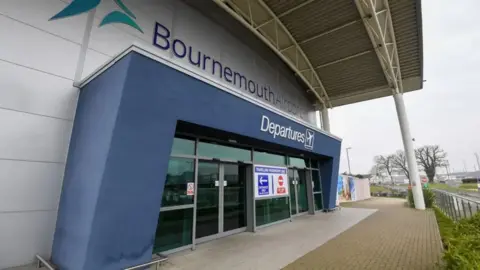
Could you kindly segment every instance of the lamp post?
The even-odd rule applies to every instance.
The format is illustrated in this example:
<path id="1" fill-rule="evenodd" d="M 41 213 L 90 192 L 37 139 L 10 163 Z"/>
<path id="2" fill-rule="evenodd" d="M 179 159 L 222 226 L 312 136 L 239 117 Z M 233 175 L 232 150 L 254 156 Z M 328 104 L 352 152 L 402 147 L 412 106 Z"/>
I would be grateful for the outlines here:
<path id="1" fill-rule="evenodd" d="M 475 155 L 478 167 L 480 170 L 480 162 L 478 153 L 474 153 L 474 155 Z"/>
<path id="2" fill-rule="evenodd" d="M 480 165 L 479 156 L 476 152 L 475 154 L 476 160 L 478 165 L 479 171 L 480 169 Z M 477 191 L 480 192 L 480 177 L 477 177 Z M 474 173 L 476 173 L 475 171 Z"/>
<path id="3" fill-rule="evenodd" d="M 447 180 L 450 180 L 449 167 L 449 163 L 448 159 L 445 163 L 445 167 L 447 175 Z"/>
<path id="4" fill-rule="evenodd" d="M 351 174 L 350 160 L 349 155 L 349 150 L 353 148 L 351 147 L 347 147 L 346 150 L 347 158 L 349 173 L 350 176 Z"/>

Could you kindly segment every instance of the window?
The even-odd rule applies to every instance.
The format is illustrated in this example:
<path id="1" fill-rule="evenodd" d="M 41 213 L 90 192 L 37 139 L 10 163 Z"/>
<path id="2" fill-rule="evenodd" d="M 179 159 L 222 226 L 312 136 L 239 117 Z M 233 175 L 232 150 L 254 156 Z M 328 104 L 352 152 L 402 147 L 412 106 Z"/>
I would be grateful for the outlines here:
<path id="1" fill-rule="evenodd" d="M 174 138 L 174 141 L 172 146 L 171 155 L 194 155 L 195 153 L 195 142 L 196 141 L 187 139 L 179 138 L 175 137 L 177 138 Z"/>
<path id="2" fill-rule="evenodd" d="M 315 195 L 314 193 L 314 198 L 315 210 L 321 210 L 323 209 L 322 194 L 320 193 L 316 193 Z"/>
<path id="3" fill-rule="evenodd" d="M 198 155 L 202 157 L 206 157 L 222 159 L 226 160 L 239 161 L 251 161 L 251 151 L 245 149 L 228 146 L 221 145 L 212 143 L 203 142 L 199 142 L 198 147 Z"/>
<path id="4" fill-rule="evenodd" d="M 313 188 L 313 192 L 321 192 L 321 180 L 320 175 L 318 170 L 311 170 L 312 176 Z"/>
<path id="5" fill-rule="evenodd" d="M 286 157 L 282 155 L 278 155 L 265 152 L 261 152 L 255 151 L 254 154 L 254 163 L 259 164 L 266 165 L 281 166 L 285 166 L 286 164 Z"/>
<path id="6" fill-rule="evenodd" d="M 289 164 L 291 167 L 304 168 L 306 167 L 306 163 L 304 159 L 302 158 L 289 157 Z"/>
<path id="7" fill-rule="evenodd" d="M 289 197 L 283 197 L 281 198 L 275 198 L 255 201 L 256 211 L 255 209 L 256 217 L 256 226 L 259 226 L 267 224 L 286 219 L 290 217 L 289 202 Z"/>
<path id="8" fill-rule="evenodd" d="M 153 253 L 156 253 L 192 244 L 192 235 L 193 213 L 193 208 L 186 209 L 183 209 L 160 212 L 155 236 Z"/>
<path id="9" fill-rule="evenodd" d="M 194 159 L 178 158 L 170 158 L 168 165 L 168 170 L 165 183 L 162 200 L 162 207 L 183 205 L 188 204 L 193 204 L 193 196 L 187 196 L 187 183 L 194 182 Z"/>

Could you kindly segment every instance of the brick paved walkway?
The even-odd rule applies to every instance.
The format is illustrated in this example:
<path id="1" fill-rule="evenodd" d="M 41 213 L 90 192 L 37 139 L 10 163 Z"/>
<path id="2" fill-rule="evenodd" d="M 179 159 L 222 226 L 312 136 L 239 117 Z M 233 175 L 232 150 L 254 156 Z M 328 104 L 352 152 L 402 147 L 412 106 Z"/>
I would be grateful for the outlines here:
<path id="1" fill-rule="evenodd" d="M 375 208 L 380 210 L 377 212 L 318 248 L 312 251 L 284 268 L 285 270 L 300 269 L 405 269 L 415 270 L 420 269 L 439 269 L 438 264 L 441 259 L 442 246 L 433 210 L 417 211 L 404 206 L 404 200 L 387 198 L 373 198 L 367 201 L 354 203 L 344 207 L 367 208 Z"/>

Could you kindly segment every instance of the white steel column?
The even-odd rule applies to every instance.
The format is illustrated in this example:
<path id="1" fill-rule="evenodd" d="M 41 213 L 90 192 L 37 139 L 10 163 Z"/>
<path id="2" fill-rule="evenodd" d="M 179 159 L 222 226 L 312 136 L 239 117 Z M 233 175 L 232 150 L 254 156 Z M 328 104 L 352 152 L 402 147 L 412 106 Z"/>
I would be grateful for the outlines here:
<path id="1" fill-rule="evenodd" d="M 394 97 L 396 108 L 398 118 L 407 161 L 409 172 L 410 180 L 412 184 L 412 189 L 415 207 L 417 209 L 424 210 L 425 206 L 422 189 L 420 181 L 418 168 L 415 155 L 411 134 L 409 128 L 409 124 L 402 93 L 395 93 Z"/>
<path id="2" fill-rule="evenodd" d="M 328 132 L 330 132 L 330 127 L 329 114 L 328 109 L 327 107 L 323 107 L 321 111 L 322 123 L 322 129 Z"/>
<path id="3" fill-rule="evenodd" d="M 74 80 L 74 86 L 78 86 L 77 85 L 80 81 L 82 77 L 85 62 L 91 34 L 94 20 L 95 16 L 96 9 L 92 9 L 94 10 L 89 11 L 83 37 L 76 68 Z"/>

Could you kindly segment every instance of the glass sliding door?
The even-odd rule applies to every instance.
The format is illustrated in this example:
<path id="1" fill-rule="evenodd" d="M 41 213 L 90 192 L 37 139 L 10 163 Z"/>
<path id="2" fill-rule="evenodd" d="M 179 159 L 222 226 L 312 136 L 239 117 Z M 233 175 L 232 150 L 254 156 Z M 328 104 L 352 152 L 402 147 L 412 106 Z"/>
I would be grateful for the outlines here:
<path id="1" fill-rule="evenodd" d="M 246 225 L 246 185 L 245 181 L 246 177 L 245 172 L 246 167 L 235 164 L 222 164 L 223 168 L 223 230 L 224 232 L 245 227 Z"/>
<path id="2" fill-rule="evenodd" d="M 298 213 L 301 213 L 308 212 L 308 200 L 307 193 L 306 174 L 306 170 L 302 169 L 304 170 L 296 170 L 297 182 L 297 192 L 298 204 L 297 209 L 298 207 Z"/>
<path id="3" fill-rule="evenodd" d="M 291 214 L 294 215 L 303 213 L 308 211 L 308 200 L 306 178 L 306 169 L 290 169 L 288 170 L 290 190 Z"/>
<path id="4" fill-rule="evenodd" d="M 245 167 L 237 164 L 223 163 L 217 163 L 205 161 L 200 161 L 198 167 L 197 207 L 196 228 L 196 239 L 212 236 L 233 230 L 246 227 L 246 172 Z"/>
<path id="5" fill-rule="evenodd" d="M 197 239 L 219 233 L 219 213 L 220 209 L 219 200 L 219 164 L 208 162 L 199 162 L 198 167 L 197 201 L 196 234 Z"/>
<path id="6" fill-rule="evenodd" d="M 295 169 L 290 169 L 288 170 L 289 182 L 289 186 L 290 200 L 291 210 L 290 208 L 291 214 L 292 215 L 296 215 L 297 213 L 297 204 L 296 187 Z"/>

